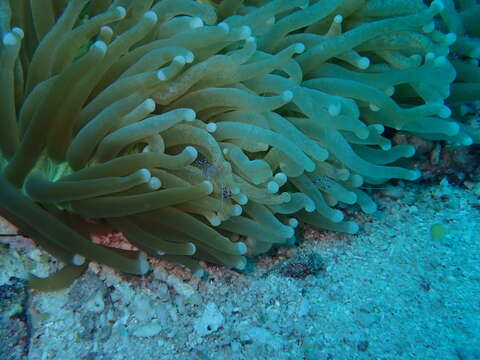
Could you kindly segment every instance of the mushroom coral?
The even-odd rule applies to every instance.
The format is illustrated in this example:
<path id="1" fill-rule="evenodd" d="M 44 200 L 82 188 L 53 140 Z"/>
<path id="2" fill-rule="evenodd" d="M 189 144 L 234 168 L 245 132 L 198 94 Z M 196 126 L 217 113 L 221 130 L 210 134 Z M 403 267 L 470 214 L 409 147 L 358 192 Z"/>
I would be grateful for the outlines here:
<path id="1" fill-rule="evenodd" d="M 241 270 L 246 266 L 246 255 L 261 253 L 291 240 L 300 221 L 322 229 L 355 233 L 359 225 L 345 219 L 338 205 L 356 206 L 368 214 L 377 209 L 362 185 L 383 183 L 393 178 L 415 181 L 421 173 L 398 165 L 399 159 L 411 157 L 416 150 L 410 145 L 393 146 L 383 134 L 385 127 L 463 146 L 473 142 L 466 128 L 453 119 L 445 102 L 456 73 L 447 57 L 456 35 L 442 32 L 435 23 L 444 6 L 437 0 L 427 6 L 422 0 L 245 0 L 203 1 L 181 0 L 44 0 L 0 0 L 1 119 L 0 124 L 0 213 L 66 264 L 54 280 L 65 284 L 91 260 L 131 274 L 145 274 L 149 268 L 145 254 L 187 266 L 195 272 L 200 271 L 199 259 Z M 124 251 L 91 242 L 89 233 L 94 224 L 106 224 L 122 232 L 139 251 Z"/>

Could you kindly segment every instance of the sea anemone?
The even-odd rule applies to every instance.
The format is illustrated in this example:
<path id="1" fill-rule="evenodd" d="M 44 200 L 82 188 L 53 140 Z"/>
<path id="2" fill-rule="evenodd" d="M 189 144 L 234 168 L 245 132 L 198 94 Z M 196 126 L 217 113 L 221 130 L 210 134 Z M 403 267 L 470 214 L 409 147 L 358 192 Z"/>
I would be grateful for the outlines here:
<path id="1" fill-rule="evenodd" d="M 209 1 L 175 0 L 48 0 L 42 1 L 0 0 L 1 119 L 0 124 L 0 213 L 67 265 L 54 280 L 63 284 L 80 272 L 89 259 L 130 274 L 145 274 L 149 268 L 145 254 L 187 266 L 197 272 L 201 260 L 241 270 L 246 266 L 246 254 L 259 254 L 291 240 L 300 221 L 323 229 L 355 233 L 359 225 L 345 219 L 339 206 L 357 206 L 368 214 L 377 209 L 362 185 L 382 183 L 394 178 L 416 181 L 421 173 L 395 163 L 415 153 L 411 145 L 393 146 L 384 133 L 385 128 L 412 133 L 425 138 L 465 145 L 473 143 L 467 129 L 450 117 L 451 111 L 444 103 L 456 74 L 447 56 L 456 36 L 438 30 L 434 19 L 445 7 L 437 0 L 426 6 L 422 0 L 326 0 L 239 0 Z M 107 225 L 122 232 L 139 251 L 124 251 L 91 242 L 91 227 Z"/>

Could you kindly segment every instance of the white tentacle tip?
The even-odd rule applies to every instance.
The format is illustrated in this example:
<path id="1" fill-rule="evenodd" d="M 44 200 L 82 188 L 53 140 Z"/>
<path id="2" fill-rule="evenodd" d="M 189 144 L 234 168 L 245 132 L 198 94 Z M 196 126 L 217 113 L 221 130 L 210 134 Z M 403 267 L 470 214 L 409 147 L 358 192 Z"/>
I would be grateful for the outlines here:
<path id="1" fill-rule="evenodd" d="M 433 21 L 427 24 L 422 27 L 422 31 L 427 34 L 428 34 L 434 31 L 435 29 L 435 24 Z"/>
<path id="2" fill-rule="evenodd" d="M 181 65 L 184 65 L 186 62 L 186 58 L 183 56 L 178 55 L 173 58 L 173 62 L 175 62 Z"/>
<path id="3" fill-rule="evenodd" d="M 161 181 L 160 179 L 156 177 L 152 177 L 149 182 L 148 186 L 152 191 L 160 189 L 161 185 Z"/>
<path id="4" fill-rule="evenodd" d="M 444 107 L 443 105 L 438 113 L 439 117 L 444 118 L 449 118 L 451 116 L 452 112 L 450 108 L 444 105 Z"/>
<path id="5" fill-rule="evenodd" d="M 208 220 L 212 226 L 216 227 L 220 225 L 221 223 L 221 219 L 218 215 L 214 215 L 209 217 L 208 216 Z"/>
<path id="6" fill-rule="evenodd" d="M 82 255 L 76 254 L 72 257 L 71 263 L 72 262 L 73 265 L 79 266 L 84 264 L 86 259 Z"/>
<path id="7" fill-rule="evenodd" d="M 164 71 L 160 70 L 158 70 L 156 74 L 158 79 L 162 81 L 165 81 L 167 78 Z"/>
<path id="8" fill-rule="evenodd" d="M 143 102 L 143 106 L 144 106 L 146 111 L 149 113 L 153 112 L 154 111 L 156 106 L 155 102 L 152 98 L 148 98 Z"/>
<path id="9" fill-rule="evenodd" d="M 252 31 L 250 27 L 246 25 L 245 25 L 241 27 L 240 34 L 241 39 L 246 39 L 250 37 L 252 33 Z"/>
<path id="10" fill-rule="evenodd" d="M 456 42 L 457 38 L 457 35 L 454 33 L 447 33 L 445 37 L 445 43 L 446 41 L 447 45 L 451 45 Z"/>
<path id="11" fill-rule="evenodd" d="M 148 12 L 144 13 L 144 18 L 151 21 L 155 23 L 158 21 L 158 17 L 156 13 L 153 11 L 146 11 Z"/>
<path id="12" fill-rule="evenodd" d="M 443 11 L 444 7 L 444 5 L 442 1 L 440 0 L 434 0 L 431 4 L 430 8 L 434 10 L 439 12 Z"/>
<path id="13" fill-rule="evenodd" d="M 336 223 L 340 222 L 344 219 L 344 215 L 342 211 L 338 210 L 333 210 L 332 215 L 331 213 L 330 219 L 331 221 Z"/>
<path id="14" fill-rule="evenodd" d="M 103 37 L 107 37 L 110 38 L 112 37 L 114 33 L 112 28 L 109 26 L 103 26 L 100 28 L 100 32 Z"/>
<path id="15" fill-rule="evenodd" d="M 296 43 L 294 46 L 294 50 L 296 54 L 300 54 L 304 52 L 305 50 L 305 45 L 302 43 Z"/>
<path id="16" fill-rule="evenodd" d="M 99 50 L 103 53 L 106 53 L 108 48 L 107 44 L 103 41 L 100 40 L 96 41 L 95 42 L 91 47 Z"/>
<path id="17" fill-rule="evenodd" d="M 277 186 L 281 186 L 285 185 L 288 179 L 287 175 L 284 174 L 286 173 L 279 172 L 278 174 L 277 172 L 273 178 L 273 182 L 274 181 L 279 185 Z"/>
<path id="18" fill-rule="evenodd" d="M 13 33 L 9 32 L 8 31 L 3 37 L 2 41 L 5 47 L 6 46 L 13 46 L 17 44 L 17 39 L 15 35 Z"/>
<path id="19" fill-rule="evenodd" d="M 388 87 L 384 90 L 385 94 L 389 96 L 393 96 L 395 92 L 395 88 L 394 86 L 390 86 Z"/>
<path id="20" fill-rule="evenodd" d="M 125 7 L 121 6 L 117 6 L 115 9 L 117 12 L 120 19 L 122 19 L 126 17 L 126 15 L 127 11 L 126 11 Z"/>
<path id="21" fill-rule="evenodd" d="M 428 52 L 425 56 L 425 62 L 432 62 L 436 57 L 435 53 L 434 53 L 430 51 L 431 52 Z"/>
<path id="22" fill-rule="evenodd" d="M 195 254 L 197 249 L 195 245 L 196 244 L 190 243 L 185 244 L 189 246 L 189 247 L 187 251 L 187 254 L 185 255 L 193 255 Z"/>
<path id="23" fill-rule="evenodd" d="M 199 28 L 204 26 L 203 20 L 201 18 L 197 17 L 193 17 L 190 21 L 190 28 L 193 29 Z"/>
<path id="24" fill-rule="evenodd" d="M 235 242 L 235 245 L 240 254 L 242 255 L 247 253 L 247 245 L 246 247 L 245 243 L 241 242 L 237 242 L 236 244 Z"/>
<path id="25" fill-rule="evenodd" d="M 288 102 L 292 100 L 293 98 L 293 92 L 289 90 L 285 90 L 287 91 L 283 91 L 281 95 L 283 101 Z"/>
<path id="26" fill-rule="evenodd" d="M 17 35 L 20 39 L 23 39 L 24 37 L 24 33 L 23 29 L 22 29 L 19 27 L 13 27 L 12 30 L 13 33 Z"/>
<path id="27" fill-rule="evenodd" d="M 360 229 L 359 225 L 357 223 L 353 222 L 348 222 L 347 225 L 346 232 L 349 234 L 357 234 Z"/>
<path id="28" fill-rule="evenodd" d="M 185 151 L 188 155 L 194 159 L 196 159 L 198 155 L 198 151 L 192 146 L 187 146 L 185 149 Z"/>
<path id="29" fill-rule="evenodd" d="M 194 57 L 195 58 L 193 53 L 192 52 L 188 52 L 185 56 L 186 61 L 187 63 L 191 63 L 194 61 Z"/>
<path id="30" fill-rule="evenodd" d="M 141 178 L 142 183 L 146 183 L 150 181 L 151 177 L 151 173 L 148 169 L 144 168 L 143 168 L 138 171 Z"/>
<path id="31" fill-rule="evenodd" d="M 370 59 L 367 57 L 361 57 L 357 60 L 356 64 L 358 68 L 363 70 L 367 69 L 370 65 Z"/>
<path id="32" fill-rule="evenodd" d="M 229 25 L 227 23 L 223 22 L 222 22 L 217 25 L 217 26 L 223 30 L 224 30 L 225 33 L 229 33 L 230 29 Z"/>
<path id="33" fill-rule="evenodd" d="M 295 218 L 291 218 L 289 219 L 288 220 L 288 224 L 293 228 L 294 228 L 298 227 L 299 223 L 299 221 Z"/>
<path id="34" fill-rule="evenodd" d="M 217 125 L 214 123 L 208 123 L 206 126 L 206 130 L 210 133 L 214 133 L 217 129 Z"/>
<path id="35" fill-rule="evenodd" d="M 242 214 L 243 210 L 241 206 L 237 204 L 236 203 L 233 207 L 232 214 L 234 216 L 240 216 Z"/>
<path id="36" fill-rule="evenodd" d="M 405 158 L 409 158 L 413 156 L 416 152 L 416 148 L 414 146 L 410 145 L 405 145 L 405 151 L 404 156 Z"/>
<path id="37" fill-rule="evenodd" d="M 462 140 L 461 144 L 465 146 L 469 146 L 473 144 L 473 139 L 469 136 L 464 136 L 466 137 Z"/>
<path id="38" fill-rule="evenodd" d="M 285 185 L 284 184 L 287 182 L 288 178 L 286 174 L 281 172 L 280 172 L 276 174 L 275 173 L 274 180 L 279 186 Z"/>
<path id="39" fill-rule="evenodd" d="M 445 56 L 439 56 L 435 58 L 433 64 L 438 67 L 445 66 L 448 62 L 448 61 Z"/>
<path id="40" fill-rule="evenodd" d="M 330 115 L 330 116 L 334 117 L 339 115 L 341 111 L 341 104 L 339 103 L 335 103 L 337 104 L 330 104 L 328 107 L 328 111 Z"/>
<path id="41" fill-rule="evenodd" d="M 278 183 L 274 181 L 269 181 L 267 185 L 267 190 L 270 194 L 274 194 L 278 192 L 279 190 L 279 185 Z"/>
<path id="42" fill-rule="evenodd" d="M 185 121 L 190 122 L 196 119 L 196 114 L 194 110 L 192 109 L 186 109 L 185 112 Z"/>
<path id="43" fill-rule="evenodd" d="M 408 179 L 409 180 L 413 181 L 418 179 L 420 178 L 422 174 L 420 170 L 416 169 L 417 170 L 412 170 L 409 175 L 410 175 Z"/>
<path id="44" fill-rule="evenodd" d="M 235 201 L 239 204 L 242 205 L 246 205 L 248 202 L 248 197 L 244 194 L 239 194 L 238 196 L 234 197 Z"/>
<path id="45" fill-rule="evenodd" d="M 213 186 L 212 182 L 211 182 L 207 180 L 206 180 L 201 183 L 207 186 L 207 193 L 210 194 L 213 192 Z"/>
<path id="46" fill-rule="evenodd" d="M 316 208 L 315 204 L 309 197 L 308 200 L 304 207 L 305 211 L 309 212 L 313 212 Z"/>
<path id="47" fill-rule="evenodd" d="M 381 124 L 373 124 L 368 127 L 372 129 L 379 134 L 381 134 L 385 131 L 385 127 Z"/>

